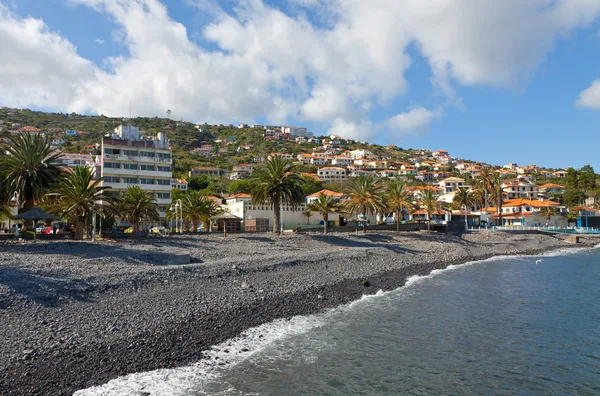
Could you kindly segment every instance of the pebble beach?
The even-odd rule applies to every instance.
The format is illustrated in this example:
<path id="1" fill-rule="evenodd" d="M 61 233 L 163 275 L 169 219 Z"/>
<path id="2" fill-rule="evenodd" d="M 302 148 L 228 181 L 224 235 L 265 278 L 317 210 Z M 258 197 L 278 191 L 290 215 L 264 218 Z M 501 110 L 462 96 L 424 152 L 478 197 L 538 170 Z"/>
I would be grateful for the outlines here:
<path id="1" fill-rule="evenodd" d="M 401 287 L 410 276 L 427 274 L 435 269 L 501 255 L 536 254 L 550 250 L 576 247 L 560 235 L 536 234 L 518 234 L 496 231 L 479 231 L 456 236 L 425 232 L 399 233 L 390 231 L 362 234 L 288 234 L 281 236 L 269 234 L 187 235 L 89 243 L 66 241 L 0 245 L 0 363 L 0 387 L 2 395 L 67 395 L 129 373 L 182 366 L 204 359 L 207 348 L 238 335 L 245 330 L 277 319 L 320 312 L 380 291 Z M 169 265 L 157 260 L 156 252 L 188 252 L 192 263 L 184 265 Z M 577 247 L 592 246 L 596 241 L 585 241 Z"/>

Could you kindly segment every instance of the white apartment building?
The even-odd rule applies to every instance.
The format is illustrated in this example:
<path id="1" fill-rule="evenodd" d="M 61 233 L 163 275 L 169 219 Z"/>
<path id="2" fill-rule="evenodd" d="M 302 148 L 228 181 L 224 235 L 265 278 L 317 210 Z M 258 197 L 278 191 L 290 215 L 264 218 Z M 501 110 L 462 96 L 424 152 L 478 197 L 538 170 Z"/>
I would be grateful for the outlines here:
<path id="1" fill-rule="evenodd" d="M 156 199 L 162 220 L 166 215 L 166 210 L 171 206 L 172 172 L 172 152 L 165 133 L 159 133 L 157 138 L 143 138 L 138 128 L 130 125 L 120 125 L 108 136 L 103 137 L 100 161 L 103 180 L 102 185 L 109 187 L 116 193 L 124 192 L 128 187 L 137 185 Z"/>
<path id="2" fill-rule="evenodd" d="M 187 191 L 188 187 L 188 184 L 186 180 L 185 179 L 173 178 L 171 181 L 172 189 L 177 189 L 183 191 Z"/>
<path id="3" fill-rule="evenodd" d="M 317 166 L 321 166 L 326 165 L 329 161 L 328 159 L 324 157 L 312 156 L 310 160 L 310 164 Z"/>
<path id="4" fill-rule="evenodd" d="M 233 166 L 233 167 L 232 171 L 229 176 L 230 180 L 237 180 L 245 178 L 249 178 L 252 174 L 254 170 L 255 166 L 252 164 L 241 164 Z"/>
<path id="5" fill-rule="evenodd" d="M 65 167 L 74 168 L 78 166 L 82 167 L 86 167 L 95 168 L 95 163 L 92 157 L 92 155 L 86 154 L 61 153 L 61 157 L 57 161 L 57 165 Z"/>
<path id="6" fill-rule="evenodd" d="M 454 192 L 461 188 L 465 188 L 465 180 L 460 178 L 452 177 L 443 180 L 438 183 L 439 187 L 443 189 L 443 194 L 446 194 Z"/>
<path id="7" fill-rule="evenodd" d="M 511 180 L 507 180 L 502 183 L 502 188 L 505 193 L 505 196 L 509 199 L 525 198 L 530 199 L 537 199 L 539 190 L 538 186 L 526 180 L 518 179 L 513 179 Z"/>
<path id="8" fill-rule="evenodd" d="M 342 156 L 336 156 L 331 160 L 332 165 L 339 166 L 348 166 L 348 165 L 352 164 L 353 160 L 351 158 Z"/>
<path id="9" fill-rule="evenodd" d="M 282 126 L 281 129 L 282 133 L 286 134 L 290 134 L 291 136 L 298 137 L 312 138 L 313 137 L 313 133 L 308 131 L 307 128 L 290 126 Z"/>
<path id="10" fill-rule="evenodd" d="M 325 182 L 329 182 L 345 180 L 347 179 L 347 173 L 346 169 L 337 167 L 326 167 L 318 169 L 317 176 Z"/>
<path id="11" fill-rule="evenodd" d="M 371 152 L 363 149 L 364 150 L 353 150 L 349 152 L 350 158 L 355 159 L 359 159 L 364 158 L 372 154 Z"/>

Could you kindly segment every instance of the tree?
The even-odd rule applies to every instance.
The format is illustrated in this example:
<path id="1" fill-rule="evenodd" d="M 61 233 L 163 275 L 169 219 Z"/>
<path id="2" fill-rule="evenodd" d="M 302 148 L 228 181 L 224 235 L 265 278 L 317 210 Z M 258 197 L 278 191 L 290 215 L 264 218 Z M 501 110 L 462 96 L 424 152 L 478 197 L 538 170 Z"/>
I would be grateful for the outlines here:
<path id="1" fill-rule="evenodd" d="M 102 178 L 94 179 L 94 172 L 88 167 L 75 167 L 72 172 L 64 172 L 61 176 L 57 184 L 53 187 L 51 195 L 56 197 L 56 204 L 60 211 L 61 216 L 68 215 L 74 217 L 76 226 L 75 239 L 79 240 L 83 239 L 85 225 L 87 221 L 93 213 L 103 214 L 108 210 L 110 203 L 114 202 L 114 198 L 107 190 L 110 188 L 101 186 Z"/>
<path id="2" fill-rule="evenodd" d="M 323 186 L 321 182 L 316 180 L 312 177 L 303 175 L 301 177 L 303 181 L 303 193 L 307 196 L 315 193 L 323 189 Z"/>
<path id="3" fill-rule="evenodd" d="M 482 192 L 484 198 L 484 202 L 482 206 L 489 207 L 490 196 L 492 192 L 494 185 L 494 175 L 491 170 L 491 168 L 486 166 L 481 171 L 480 175 L 476 178 L 476 182 L 475 184 L 477 189 Z"/>
<path id="4" fill-rule="evenodd" d="M 596 189 L 596 176 L 593 167 L 586 165 L 579 170 L 577 180 L 579 188 L 585 191 L 590 191 Z"/>
<path id="5" fill-rule="evenodd" d="M 544 215 L 546 220 L 546 222 L 545 227 L 549 227 L 549 224 L 552 216 L 556 214 L 556 208 L 552 206 L 545 206 L 547 207 L 543 207 L 540 209 L 540 213 Z"/>
<path id="6" fill-rule="evenodd" d="M 492 185 L 491 183 L 492 189 L 490 195 L 497 208 L 498 220 L 498 225 L 501 226 L 503 221 L 502 216 L 502 210 L 504 198 L 504 192 L 502 186 L 502 179 L 497 175 L 495 175 L 492 180 Z"/>
<path id="7" fill-rule="evenodd" d="M 320 213 L 324 222 L 324 234 L 327 234 L 327 225 L 328 221 L 329 213 L 335 213 L 341 209 L 341 204 L 336 200 L 322 192 L 318 196 L 316 200 L 312 202 L 308 205 L 308 210 Z"/>
<path id="8" fill-rule="evenodd" d="M 250 194 L 252 190 L 252 183 L 250 180 L 246 179 L 240 179 L 242 180 L 237 180 L 232 182 L 229 186 L 227 191 L 231 194 L 243 193 Z"/>
<path id="9" fill-rule="evenodd" d="M 579 176 L 577 171 L 573 168 L 568 168 L 567 170 L 567 174 L 565 180 L 567 188 L 576 189 L 579 187 Z"/>
<path id="10" fill-rule="evenodd" d="M 420 201 L 420 205 L 424 208 L 427 214 L 428 218 L 428 231 L 432 230 L 431 229 L 431 221 L 434 213 L 442 211 L 443 209 L 442 203 L 438 201 L 438 198 L 434 191 L 430 189 L 424 190 Z"/>
<path id="11" fill-rule="evenodd" d="M 567 213 L 567 218 L 568 224 L 575 222 L 579 219 L 579 213 L 577 212 L 571 211 Z"/>
<path id="12" fill-rule="evenodd" d="M 61 171 L 57 163 L 62 154 L 54 153 L 49 138 L 41 135 L 21 134 L 8 137 L 9 141 L 0 143 L 0 151 L 7 153 L 0 157 L 0 178 L 6 185 L 9 191 L 18 192 L 24 204 L 24 210 L 32 209 L 35 201 L 40 198 L 42 191 L 57 181 Z"/>
<path id="13" fill-rule="evenodd" d="M 312 211 L 308 210 L 305 210 L 305 211 L 301 213 L 307 218 L 307 225 L 310 225 L 310 218 L 311 218 L 313 214 Z"/>
<path id="14" fill-rule="evenodd" d="M 381 212 L 381 213 L 386 211 L 385 199 L 380 187 L 376 184 L 374 179 L 370 176 L 366 176 L 360 175 L 349 180 L 348 189 L 348 199 L 345 204 L 346 211 L 362 215 L 364 217 L 363 226 L 363 233 L 366 233 L 366 216 Z"/>
<path id="15" fill-rule="evenodd" d="M 128 188 L 122 197 L 118 205 L 119 211 L 124 218 L 130 221 L 133 225 L 134 234 L 139 237 L 140 233 L 140 222 L 145 221 L 156 221 L 160 220 L 156 199 L 136 185 Z"/>
<path id="16" fill-rule="evenodd" d="M 583 191 L 576 189 L 567 189 L 563 194 L 564 203 L 568 208 L 575 206 L 581 205 L 585 201 L 586 197 L 585 193 Z"/>
<path id="17" fill-rule="evenodd" d="M 274 217 L 274 232 L 281 233 L 281 204 L 287 204 L 294 208 L 304 200 L 304 194 L 302 190 L 303 181 L 296 171 L 296 166 L 290 161 L 282 159 L 280 156 L 273 156 L 266 161 L 263 166 L 254 171 L 252 182 L 254 186 L 252 193 L 252 203 L 259 205 L 269 204 L 273 207 Z"/>
<path id="18" fill-rule="evenodd" d="M 467 215 L 468 209 L 474 205 L 475 199 L 473 193 L 467 189 L 459 189 L 455 194 L 453 200 L 453 206 L 457 209 L 462 210 L 463 206 L 465 209 L 465 223 L 468 224 Z"/>
<path id="19" fill-rule="evenodd" d="M 385 201 L 388 209 L 394 211 L 397 232 L 401 228 L 399 227 L 402 213 L 404 209 L 412 208 L 413 195 L 406 189 L 406 185 L 400 180 L 392 180 L 386 184 Z"/>
<path id="20" fill-rule="evenodd" d="M 211 183 L 207 175 L 200 175 L 200 176 L 196 176 L 189 178 L 188 183 L 188 189 L 196 191 L 201 190 L 208 188 Z"/>

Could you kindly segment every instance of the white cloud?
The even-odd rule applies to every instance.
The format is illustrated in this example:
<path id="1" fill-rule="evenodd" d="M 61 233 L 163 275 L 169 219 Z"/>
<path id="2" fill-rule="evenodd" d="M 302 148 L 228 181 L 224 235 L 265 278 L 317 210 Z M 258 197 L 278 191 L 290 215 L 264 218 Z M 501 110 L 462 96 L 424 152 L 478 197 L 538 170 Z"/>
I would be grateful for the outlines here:
<path id="1" fill-rule="evenodd" d="M 380 131 L 367 119 L 370 112 L 409 92 L 405 74 L 412 62 L 407 48 L 412 45 L 422 54 L 431 67 L 433 88 L 440 94 L 439 106 L 460 105 L 461 98 L 456 92 L 460 85 L 482 85 L 506 88 L 518 88 L 536 69 L 552 49 L 557 37 L 567 35 L 575 28 L 589 26 L 600 15 L 600 2 L 596 0 L 435 0 L 424 2 L 420 0 L 294 0 L 294 7 L 307 11 L 289 15 L 258 0 L 237 0 L 234 14 L 228 14 L 213 0 L 187 0 L 209 14 L 213 21 L 203 29 L 203 37 L 218 49 L 209 51 L 190 40 L 186 27 L 170 18 L 165 5 L 158 0 L 68 0 L 74 3 L 87 5 L 106 15 L 119 28 L 112 36 L 128 48 L 128 56 L 105 59 L 108 71 L 99 68 L 79 55 L 72 44 L 37 19 L 19 17 L 0 4 L 0 38 L 4 58 L 11 61 L 0 63 L 0 102 L 7 105 L 34 106 L 70 111 L 92 111 L 109 115 L 123 115 L 131 101 L 136 115 L 162 115 L 167 108 L 172 109 L 175 117 L 204 122 L 250 122 L 258 116 L 274 122 L 284 122 L 291 118 L 318 122 L 330 126 L 337 134 L 364 139 Z M 420 129 L 443 112 L 439 109 L 412 108 L 384 124 L 401 132 Z M 313 25 L 305 15 L 315 10 L 328 17 L 325 25 Z M 579 104 L 588 106 L 587 95 L 585 90 Z"/>
<path id="2" fill-rule="evenodd" d="M 433 120 L 442 116 L 443 112 L 442 108 L 437 108 L 432 111 L 421 106 L 416 106 L 406 112 L 400 113 L 386 120 L 386 123 L 392 132 L 403 134 L 414 134 L 423 132 L 429 129 L 430 125 Z"/>
<path id="3" fill-rule="evenodd" d="M 99 38 L 97 38 L 94 42 L 98 44 L 103 44 L 106 42 L 103 39 Z"/>
<path id="4" fill-rule="evenodd" d="M 600 79 L 594 81 L 590 87 L 580 93 L 579 97 L 577 101 L 577 105 L 583 107 L 593 109 L 600 110 Z"/>
<path id="5" fill-rule="evenodd" d="M 369 121 L 351 121 L 341 118 L 336 118 L 333 122 L 331 126 L 327 131 L 327 135 L 335 135 L 350 139 L 362 141 L 366 141 L 374 136 L 380 127 L 374 125 Z"/>

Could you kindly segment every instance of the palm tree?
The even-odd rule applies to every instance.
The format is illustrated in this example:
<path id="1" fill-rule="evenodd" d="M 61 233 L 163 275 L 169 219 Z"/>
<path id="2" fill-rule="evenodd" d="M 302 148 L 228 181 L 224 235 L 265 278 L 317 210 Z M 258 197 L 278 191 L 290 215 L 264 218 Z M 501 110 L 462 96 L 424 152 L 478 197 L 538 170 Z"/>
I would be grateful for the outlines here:
<path id="1" fill-rule="evenodd" d="M 412 202 L 413 198 L 411 193 L 406 189 L 406 185 L 400 180 L 393 180 L 386 184 L 385 200 L 388 208 L 394 211 L 397 231 L 400 231 L 400 216 L 404 209 L 410 208 L 413 206 Z"/>
<path id="2" fill-rule="evenodd" d="M 282 204 L 289 205 L 293 208 L 304 201 L 304 194 L 302 189 L 303 181 L 296 171 L 296 167 L 292 162 L 275 155 L 268 159 L 263 166 L 259 168 L 255 171 L 252 179 L 254 187 L 252 193 L 252 202 L 257 205 L 262 205 L 267 204 L 272 205 L 274 214 L 274 232 L 281 233 L 281 208 Z"/>
<path id="3" fill-rule="evenodd" d="M 453 200 L 453 206 L 460 210 L 464 207 L 465 209 L 465 224 L 468 224 L 467 217 L 467 212 L 470 207 L 474 205 L 475 199 L 474 194 L 469 190 L 465 188 L 457 190 L 455 194 Z"/>
<path id="4" fill-rule="evenodd" d="M 492 182 L 492 188 L 490 196 L 497 207 L 498 217 L 498 225 L 502 227 L 502 209 L 504 198 L 504 192 L 502 186 L 502 181 L 498 175 L 494 175 Z"/>
<path id="5" fill-rule="evenodd" d="M 578 212 L 571 211 L 569 212 L 568 212 L 566 216 L 567 218 L 568 224 L 576 222 L 579 218 L 580 217 Z"/>
<path id="6" fill-rule="evenodd" d="M 440 212 L 443 208 L 442 203 L 438 201 L 437 196 L 432 189 L 428 189 L 424 190 L 420 201 L 420 205 L 424 208 L 427 214 L 428 218 L 428 231 L 432 230 L 431 229 L 431 222 L 434 212 Z"/>
<path id="7" fill-rule="evenodd" d="M 546 228 L 549 227 L 549 224 L 552 216 L 556 214 L 556 208 L 552 206 L 545 206 L 540 209 L 540 213 L 544 215 L 546 220 L 546 224 L 545 226 Z"/>
<path id="8" fill-rule="evenodd" d="M 363 226 L 363 233 L 366 233 L 366 216 L 386 211 L 385 199 L 381 191 L 381 187 L 376 184 L 374 179 L 370 176 L 361 175 L 350 179 L 348 186 L 348 199 L 345 204 L 345 209 L 349 212 L 353 212 L 364 217 Z"/>
<path id="9" fill-rule="evenodd" d="M 307 218 L 307 225 L 310 225 L 310 218 L 311 218 L 313 214 L 312 211 L 308 210 L 305 210 L 305 211 L 301 213 Z"/>
<path id="10" fill-rule="evenodd" d="M 102 178 L 94 180 L 94 172 L 88 167 L 75 167 L 73 172 L 66 172 L 61 175 L 58 183 L 54 186 L 53 191 L 50 195 L 56 197 L 55 203 L 59 209 L 61 215 L 69 215 L 74 217 L 76 225 L 75 239 L 79 240 L 83 239 L 85 223 L 92 213 L 102 214 L 107 211 L 108 203 L 114 202 L 114 198 L 107 190 L 110 188 L 101 186 Z"/>
<path id="11" fill-rule="evenodd" d="M 317 199 L 308 205 L 308 210 L 320 213 L 324 222 L 324 234 L 327 234 L 327 225 L 328 221 L 329 213 L 335 213 L 341 209 L 341 204 L 336 200 L 322 192 L 318 195 Z"/>
<path id="12" fill-rule="evenodd" d="M 495 176 L 492 172 L 491 168 L 486 166 L 481 171 L 480 175 L 476 179 L 475 185 L 477 189 L 481 191 L 484 198 L 484 202 L 483 204 L 486 209 L 489 205 L 490 199 L 489 199 L 492 193 L 494 186 Z"/>
<path id="13" fill-rule="evenodd" d="M 156 199 L 136 185 L 129 187 L 121 198 L 118 205 L 119 211 L 124 218 L 132 222 L 135 236 L 140 236 L 140 222 L 150 220 L 158 221 L 160 219 Z"/>
<path id="14" fill-rule="evenodd" d="M 204 207 L 207 200 L 200 191 L 193 191 L 191 190 L 181 195 L 181 213 L 183 220 L 188 221 L 192 224 L 192 232 L 198 231 L 198 224 L 201 220 L 200 217 Z"/>
<path id="15" fill-rule="evenodd" d="M 212 200 L 205 197 L 200 198 L 199 213 L 199 218 L 203 225 L 204 231 L 207 232 L 209 231 L 210 223 L 210 218 L 218 215 L 222 213 L 223 209 L 216 203 Z"/>
<path id="16" fill-rule="evenodd" d="M 57 181 L 61 170 L 56 162 L 61 158 L 61 153 L 53 153 L 50 138 L 42 135 L 20 134 L 8 137 L 9 141 L 0 143 L 0 151 L 5 152 L 5 155 L 0 156 L 0 177 L 6 184 L 8 191 L 18 192 L 23 199 L 25 210 L 32 209 L 35 201 L 40 198 L 41 191 Z"/>

